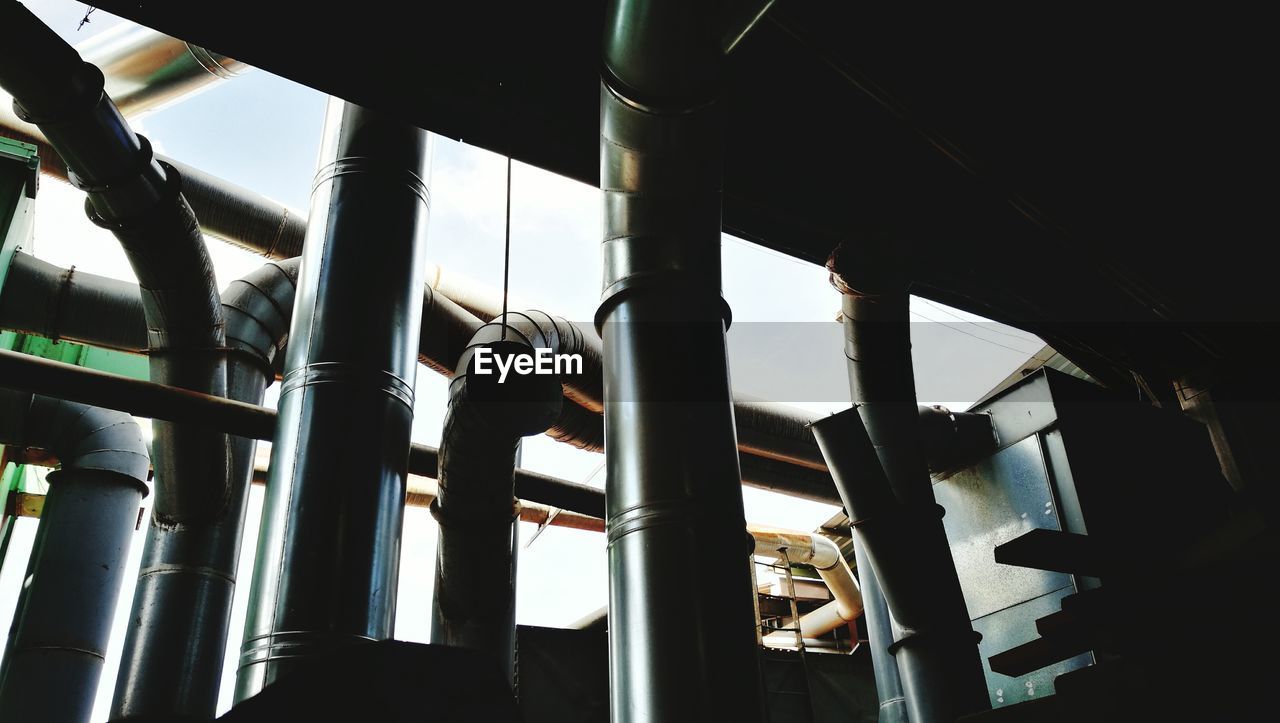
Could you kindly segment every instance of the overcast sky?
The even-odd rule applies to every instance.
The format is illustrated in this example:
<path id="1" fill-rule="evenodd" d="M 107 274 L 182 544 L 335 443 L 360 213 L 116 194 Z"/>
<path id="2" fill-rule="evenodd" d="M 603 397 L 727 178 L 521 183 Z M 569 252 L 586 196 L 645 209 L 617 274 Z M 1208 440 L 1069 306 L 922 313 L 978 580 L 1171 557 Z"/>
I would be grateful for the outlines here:
<path id="1" fill-rule="evenodd" d="M 734 312 L 732 367 L 736 390 L 828 413 L 849 405 L 838 325 L 839 300 L 821 268 L 727 236 L 723 237 L 724 293 Z M 305 211 L 314 170 L 326 98 L 323 94 L 256 70 L 133 123 L 161 152 Z M 512 178 L 511 294 L 571 320 L 590 321 L 599 302 L 601 206 L 598 190 L 518 163 Z M 499 156 L 446 139 L 436 139 L 428 261 L 500 288 L 504 215 L 505 160 Z M 922 400 L 961 403 L 975 400 L 1042 347 L 1034 336 L 916 298 L 912 306 L 915 362 Z M 517 613 L 521 624 L 566 625 L 606 602 L 604 536 L 552 527 L 520 554 Z M 84 220 L 81 194 L 46 177 L 37 200 L 35 254 L 57 265 L 133 281 L 132 273 L 116 239 Z M 402 640 L 428 640 L 430 593 L 436 530 L 425 509 L 409 509 L 406 519 L 396 636 Z M 537 437 L 525 443 L 524 466 L 548 474 L 603 487 L 602 457 Z M 750 522 L 810 530 L 832 515 L 836 508 L 747 489 L 744 500 Z M 99 10 L 77 31 L 86 7 L 69 0 L 28 0 L 27 5 L 64 37 L 75 43 L 120 21 Z M 447 389 L 442 377 L 420 367 L 413 441 L 438 445 Z M 228 705 L 261 501 L 261 488 L 253 493 L 221 705 Z M 0 574 L 0 624 L 10 617 L 35 524 L 24 519 Z M 258 267 L 264 260 L 210 239 L 220 287 Z M 105 721 L 134 580 L 126 582 L 95 718 Z M 142 543 L 139 534 L 131 562 L 136 567 Z M 534 526 L 521 523 L 521 536 L 528 541 Z"/>

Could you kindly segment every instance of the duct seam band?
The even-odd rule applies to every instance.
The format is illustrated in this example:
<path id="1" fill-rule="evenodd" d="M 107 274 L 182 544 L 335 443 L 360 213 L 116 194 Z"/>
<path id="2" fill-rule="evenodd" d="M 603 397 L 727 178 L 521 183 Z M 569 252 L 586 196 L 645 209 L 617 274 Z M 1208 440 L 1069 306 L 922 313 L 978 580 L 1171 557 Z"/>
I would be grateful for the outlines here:
<path id="1" fill-rule="evenodd" d="M 221 79 L 230 79 L 236 77 L 241 73 L 225 66 L 222 62 L 217 55 L 202 47 L 184 42 L 185 46 L 192 57 L 204 70 Z"/>
<path id="2" fill-rule="evenodd" d="M 287 373 L 283 379 L 280 394 L 281 398 L 290 393 L 305 387 L 323 384 L 339 384 L 372 387 L 400 401 L 412 411 L 414 403 L 414 391 L 411 385 L 403 379 L 389 371 L 371 369 L 354 364 L 343 362 L 317 362 L 299 367 Z"/>
<path id="3" fill-rule="evenodd" d="M 324 184 L 341 176 L 361 174 L 386 180 L 396 185 L 404 185 L 416 194 L 429 209 L 430 205 L 430 192 L 428 186 L 417 174 L 410 170 L 386 165 L 368 157 L 355 156 L 336 159 L 317 171 L 311 192 L 313 194 Z"/>
<path id="4" fill-rule="evenodd" d="M 594 324 L 598 334 L 603 334 L 604 323 L 616 307 L 629 296 L 643 290 L 666 289 L 676 289 L 701 296 L 714 296 L 714 301 L 719 307 L 726 332 L 732 323 L 732 311 L 727 301 L 717 292 L 709 292 L 703 279 L 682 270 L 658 270 L 630 274 L 609 284 L 602 294 L 602 301 L 595 315 Z"/>
<path id="5" fill-rule="evenodd" d="M 888 650 L 891 655 L 896 655 L 899 650 L 909 647 L 918 648 L 922 646 L 927 647 L 942 642 L 962 640 L 966 643 L 972 642 L 975 646 L 981 641 L 983 636 L 975 630 L 970 629 L 943 632 L 939 631 L 920 631 L 904 630 L 901 637 L 888 646 Z"/>
<path id="6" fill-rule="evenodd" d="M 685 526 L 705 516 L 699 505 L 690 500 L 670 500 L 631 508 L 619 514 L 610 516 L 607 522 L 608 536 L 608 545 L 611 546 L 629 534 L 654 527 L 669 526 Z"/>
<path id="7" fill-rule="evenodd" d="M 146 577 L 169 574 L 188 574 L 204 578 L 220 579 L 235 585 L 236 581 L 235 576 L 212 567 L 174 564 L 163 564 L 140 569 L 138 575 L 140 580 Z"/>
<path id="8" fill-rule="evenodd" d="M 346 645 L 376 642 L 375 638 L 361 634 L 332 631 L 279 631 L 251 638 L 245 641 L 245 647 L 240 656 L 239 667 L 243 668 L 276 660 L 313 656 L 317 650 L 330 650 Z"/>

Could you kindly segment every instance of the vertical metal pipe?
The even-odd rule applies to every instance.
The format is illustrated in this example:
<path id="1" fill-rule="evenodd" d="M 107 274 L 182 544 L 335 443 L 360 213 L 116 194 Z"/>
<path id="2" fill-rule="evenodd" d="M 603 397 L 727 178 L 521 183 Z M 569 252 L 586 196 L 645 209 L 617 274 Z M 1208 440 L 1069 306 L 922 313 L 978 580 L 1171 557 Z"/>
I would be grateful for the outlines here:
<path id="1" fill-rule="evenodd" d="M 0 722 L 87 723 L 91 715 L 141 500 L 145 496 L 148 454 L 138 426 L 127 414 L 46 397 L 0 390 L 0 442 L 37 447 L 53 452 L 63 467 L 49 475 L 50 486 L 0 669 Z"/>
<path id="2" fill-rule="evenodd" d="M 879 703 L 878 723 L 909 723 L 900 674 L 895 660 L 889 649 L 894 641 L 892 620 L 875 572 L 855 531 L 855 556 L 864 605 L 863 613 L 868 632 L 868 641 L 874 672 Z"/>
<path id="3" fill-rule="evenodd" d="M 842 292 L 851 389 L 859 408 L 816 423 L 813 429 L 882 588 L 889 608 L 901 630 L 890 649 L 897 662 L 910 719 L 915 723 L 948 721 L 989 707 L 981 660 L 940 516 L 941 508 L 935 503 L 920 428 L 910 349 L 909 301 L 904 285 L 877 279 L 874 294 L 853 289 L 849 280 L 833 272 L 833 282 Z M 870 463 L 855 456 L 851 441 L 838 438 L 838 429 L 863 435 L 883 471 L 880 490 L 863 474 L 850 474 L 849 465 Z M 892 529 L 873 539 L 867 512 L 882 527 L 890 514 L 897 520 Z M 857 495 L 872 494 L 873 504 L 860 503 Z M 860 278 L 860 290 L 870 285 Z"/>
<path id="4" fill-rule="evenodd" d="M 229 629 L 239 555 L 256 443 L 252 437 L 231 436 L 231 494 L 223 516 L 212 523 L 175 526 L 152 524 L 149 528 L 111 713 L 112 720 L 173 718 L 210 719 L 215 715 Z M 228 346 L 228 398 L 260 406 L 267 386 L 274 381 L 273 360 L 289 332 L 299 260 L 269 263 L 231 284 L 222 296 Z"/>
<path id="5" fill-rule="evenodd" d="M 763 721 L 763 697 L 753 625 L 752 585 L 748 557 L 753 546 L 745 526 L 725 337 L 730 314 L 720 287 L 721 113 L 716 102 L 721 69 L 720 20 L 713 3 L 615 0 L 607 7 L 601 118 L 601 159 L 606 221 L 604 294 L 595 320 L 603 338 L 610 608 L 611 718 L 616 723 L 665 720 Z M 688 564 L 691 549 L 702 564 Z"/>
<path id="6" fill-rule="evenodd" d="M 243 699 L 315 657 L 347 644 L 390 638 L 392 634 L 424 281 L 424 245 L 429 203 L 427 186 L 431 141 L 428 133 L 335 99 L 329 105 L 293 316 L 256 564 L 237 682 L 237 699 Z"/>
<path id="7" fill-rule="evenodd" d="M 51 481 L 15 618 L 0 691 L 0 721 L 7 723 L 42 721 L 49 723 L 87 723 L 92 712 L 139 506 L 146 488 L 135 481 L 102 470 L 79 470 L 51 473 Z"/>

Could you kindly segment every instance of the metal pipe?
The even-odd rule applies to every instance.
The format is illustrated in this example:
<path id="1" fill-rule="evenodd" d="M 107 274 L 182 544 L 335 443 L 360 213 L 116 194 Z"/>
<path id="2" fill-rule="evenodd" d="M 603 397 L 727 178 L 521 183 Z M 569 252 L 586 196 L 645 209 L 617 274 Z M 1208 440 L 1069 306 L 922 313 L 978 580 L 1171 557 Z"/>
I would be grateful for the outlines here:
<path id="1" fill-rule="evenodd" d="M 231 438 L 231 497 L 222 517 L 212 523 L 172 526 L 152 523 L 148 531 L 111 713 L 111 720 L 176 718 L 209 720 L 215 715 L 227 638 L 256 440 L 239 436 Z M 267 386 L 275 380 L 274 362 L 289 332 L 299 260 L 269 263 L 229 285 L 222 295 L 223 314 L 227 321 L 229 398 L 260 406 Z"/>
<path id="2" fill-rule="evenodd" d="M 428 133 L 333 98 L 329 106 L 291 330 L 258 551 L 237 681 L 236 699 L 243 700 L 284 675 L 341 646 L 392 637 L 422 302 L 431 140 Z"/>
<path id="3" fill-rule="evenodd" d="M 749 538 L 746 533 L 725 336 L 730 314 L 720 287 L 721 110 L 716 102 L 723 58 L 719 38 L 720 19 L 711 4 L 664 0 L 613 0 L 607 4 L 601 96 L 601 177 L 605 208 L 603 299 L 595 320 L 603 341 L 607 480 L 610 635 L 610 711 L 614 723 L 662 720 L 764 720 L 763 694 L 754 628 Z M 698 549 L 701 565 L 688 565 L 688 549 Z"/>
<path id="4" fill-rule="evenodd" d="M 147 326 L 138 285 L 49 264 L 28 253 L 14 253 L 0 294 L 0 328 L 135 353 L 145 353 L 148 346 Z"/>
<path id="5" fill-rule="evenodd" d="M 815 568 L 833 596 L 833 601 L 801 617 L 799 621 L 802 637 L 814 639 L 854 620 L 863 613 L 863 601 L 858 582 L 836 544 L 825 537 L 814 533 L 798 533 L 748 527 L 755 542 L 755 555 L 775 557 L 793 563 L 806 564 Z"/>
<path id="6" fill-rule="evenodd" d="M 0 299 L 0 327 L 137 353 L 145 352 L 145 323 L 137 286 L 54 266 L 26 254 L 15 254 Z M 741 400 L 734 405 L 744 420 L 739 444 L 742 484 L 791 496 L 837 505 L 841 503 L 807 427 L 813 416 L 782 404 Z M 428 283 L 424 287 L 423 308 L 418 361 L 451 378 L 463 349 L 483 323 Z M 588 451 L 604 452 L 603 417 L 572 401 L 566 401 L 546 435 Z M 574 325 L 582 334 L 583 373 L 562 381 L 567 398 L 580 399 L 570 387 L 600 389 L 599 337 L 594 331 Z M 937 424 L 942 442 L 951 422 Z M 985 415 L 967 415 L 979 417 L 989 426 L 989 420 Z"/>
<path id="7" fill-rule="evenodd" d="M 431 510 L 439 525 L 433 604 L 432 642 L 484 651 L 515 681 L 515 564 L 517 503 L 513 480 L 521 438 L 544 431 L 556 418 L 564 401 L 560 373 L 539 374 L 514 368 L 505 380 L 477 365 L 477 354 L 492 354 L 489 364 L 511 363 L 522 356 L 532 357 L 541 350 L 553 355 L 578 354 L 584 345 L 582 333 L 572 324 L 539 312 L 516 312 L 480 328 L 463 354 L 452 380 L 441 445 L 439 491 Z"/>
<path id="8" fill-rule="evenodd" d="M 947 721 L 988 707 L 982 665 L 977 648 L 978 635 L 971 628 L 936 504 L 922 502 L 919 490 L 912 496 L 901 495 L 886 476 L 884 459 L 894 459 L 889 455 L 880 455 L 864 425 L 863 408 L 847 410 L 814 423 L 812 428 L 831 468 L 856 534 L 878 579 L 890 611 L 902 632 L 888 650 L 894 655 L 901 677 L 908 715 L 914 723 Z"/>
<path id="9" fill-rule="evenodd" d="M 87 192 L 86 211 L 94 222 L 112 231 L 122 245 L 139 280 L 148 328 L 151 377 L 159 382 L 224 397 L 226 389 L 225 337 L 214 272 L 195 218 L 182 195 L 180 175 L 153 159 L 148 141 L 133 133 L 105 92 L 103 75 L 19 3 L 7 2 L 8 18 L 13 34 L 0 48 L 0 84 L 15 95 L 15 113 L 40 127 L 52 145 L 67 162 L 74 185 Z M 155 427 L 156 498 L 152 513 L 164 524 L 186 524 L 219 518 L 229 500 L 228 441 L 223 433 L 159 422 Z"/>
<path id="10" fill-rule="evenodd" d="M 865 552 L 862 542 L 854 533 L 854 552 L 864 604 L 864 615 L 879 704 L 878 723 L 910 723 L 899 670 L 893 655 L 888 651 L 894 640 L 893 622 L 876 574 Z"/>
<path id="11" fill-rule="evenodd" d="M 121 23 L 105 30 L 76 45 L 75 49 L 85 61 L 101 69 L 106 79 L 105 90 L 125 118 L 137 117 L 168 106 L 190 97 L 222 80 L 232 78 L 251 68 L 243 63 L 134 23 Z M 0 122 L 10 123 L 19 119 L 11 113 L 12 98 L 0 94 Z"/>
<path id="12" fill-rule="evenodd" d="M 271 409 L 63 363 L 6 350 L 0 350 L 0 387 L 30 392 L 126 412 L 140 417 L 164 420 L 261 440 L 272 440 L 278 415 Z M 605 516 L 604 494 L 596 488 L 521 469 L 516 472 L 516 494 L 520 498 L 598 518 Z M 409 472 L 434 479 L 438 473 L 438 449 L 425 445 L 413 444 L 409 451 Z"/>
<path id="13" fill-rule="evenodd" d="M 0 671 L 0 722 L 86 723 L 91 715 L 140 503 L 147 492 L 148 453 L 138 425 L 126 414 L 28 393 L 0 390 L 0 443 L 36 447 L 50 451 L 61 463 L 61 469 L 48 475 L 50 485 Z"/>

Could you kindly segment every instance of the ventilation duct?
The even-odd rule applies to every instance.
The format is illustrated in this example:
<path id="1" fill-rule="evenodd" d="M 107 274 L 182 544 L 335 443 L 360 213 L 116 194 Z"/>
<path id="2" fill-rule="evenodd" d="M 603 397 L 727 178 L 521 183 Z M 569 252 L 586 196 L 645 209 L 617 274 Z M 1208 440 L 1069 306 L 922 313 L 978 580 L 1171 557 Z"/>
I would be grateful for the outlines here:
<path id="1" fill-rule="evenodd" d="M 730 314 L 720 287 L 721 113 L 717 101 L 722 62 L 719 6 L 670 0 L 614 1 L 607 3 L 601 100 L 601 178 L 605 207 L 603 300 L 595 319 L 603 340 L 607 474 L 611 718 L 616 723 L 662 720 L 763 721 L 764 709 L 751 597 L 750 540 L 746 533 L 725 336 Z M 697 549 L 702 565 L 687 565 L 688 550 Z"/>
<path id="2" fill-rule="evenodd" d="M 0 84 L 15 95 L 15 113 L 39 126 L 70 168 L 74 184 L 88 193 L 87 211 L 94 222 L 112 231 L 120 241 L 139 281 L 143 309 L 147 320 L 151 376 L 158 382 L 223 397 L 226 389 L 225 338 L 214 273 L 193 213 L 183 198 L 179 174 L 153 159 L 148 141 L 134 134 L 104 91 L 103 75 L 21 5 L 9 2 L 10 38 L 0 46 Z M 220 518 L 229 500 L 228 443 L 225 434 L 160 422 L 154 425 L 156 496 L 152 511 L 159 525 L 200 524 Z"/>
<path id="3" fill-rule="evenodd" d="M 850 383 L 857 407 L 817 422 L 811 427 L 835 480 L 856 534 L 880 586 L 899 633 L 889 648 L 898 666 L 910 720 L 916 723 L 948 722 L 989 707 L 982 664 L 940 516 L 943 509 L 935 503 L 922 436 L 921 414 L 916 404 L 910 345 L 907 287 L 887 268 L 877 277 L 842 277 L 841 271 L 851 266 L 839 249 L 829 262 L 832 283 L 842 293 Z"/>
<path id="4" fill-rule="evenodd" d="M 434 590 L 432 642 L 480 650 L 490 654 L 514 681 L 515 659 L 515 554 L 518 539 L 515 523 L 520 508 L 514 492 L 514 475 L 521 438 L 543 432 L 558 417 L 563 400 L 560 374 L 511 373 L 503 383 L 496 374 L 477 373 L 476 354 L 482 350 L 492 353 L 493 359 L 509 361 L 545 350 L 553 355 L 580 354 L 586 343 L 580 330 L 572 324 L 539 312 L 515 312 L 480 329 L 462 356 L 452 381 L 440 452 L 439 491 L 431 510 L 440 526 Z"/>
<path id="5" fill-rule="evenodd" d="M 137 286 L 71 269 L 62 269 L 27 254 L 15 254 L 0 299 L 0 327 L 130 352 L 145 351 L 145 323 Z M 740 400 L 734 407 L 743 415 L 744 427 L 739 443 L 742 484 L 833 505 L 841 504 L 808 428 L 812 416 L 781 404 Z M 482 323 L 438 289 L 425 284 L 418 359 L 422 364 L 451 377 L 461 354 Z M 604 452 L 604 428 L 602 416 L 575 402 L 566 402 L 546 434 L 554 439 L 593 452 Z M 583 397 L 583 393 L 603 398 L 598 337 L 594 331 L 575 325 L 582 335 L 583 372 L 564 379 L 565 395 L 584 400 L 582 404 L 602 406 Z M 937 425 L 939 441 L 946 442 L 949 422 Z M 951 415 L 976 417 L 989 428 L 989 419 L 980 415 Z"/>
<path id="6" fill-rule="evenodd" d="M 391 638 L 405 494 L 422 301 L 430 151 L 430 135 L 334 98 L 329 106 L 292 322 L 254 575 L 237 682 L 237 700 L 243 700 L 285 674 L 344 645 Z"/>
<path id="7" fill-rule="evenodd" d="M 212 718 L 215 712 L 229 630 L 248 489 L 252 476 L 256 440 L 243 436 L 231 437 L 231 497 L 221 518 L 211 524 L 175 526 L 153 525 L 149 528 L 113 703 L 112 720 L 139 718 Z M 299 264 L 296 260 L 269 263 L 240 280 L 232 282 L 222 296 L 223 314 L 227 321 L 229 399 L 260 406 L 267 387 L 275 380 L 274 361 L 288 334 Z"/>
<path id="8" fill-rule="evenodd" d="M 48 476 L 49 487 L 0 671 L 0 722 L 88 723 L 92 710 L 141 501 L 147 492 L 148 453 L 137 424 L 127 414 L 22 392 L 0 390 L 0 443 L 49 450 L 62 465 Z"/>

